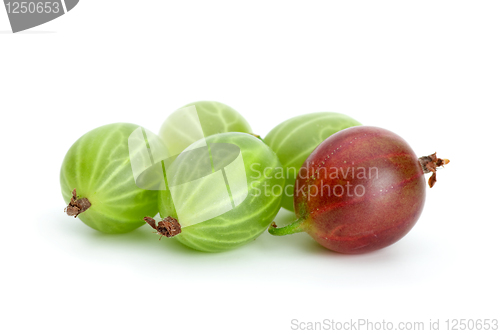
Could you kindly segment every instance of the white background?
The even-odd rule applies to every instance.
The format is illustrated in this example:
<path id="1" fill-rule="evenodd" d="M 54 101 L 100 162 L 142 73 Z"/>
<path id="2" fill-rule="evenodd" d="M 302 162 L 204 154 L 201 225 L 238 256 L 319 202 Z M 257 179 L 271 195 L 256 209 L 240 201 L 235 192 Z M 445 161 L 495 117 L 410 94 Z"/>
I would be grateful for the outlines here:
<path id="1" fill-rule="evenodd" d="M 500 318 L 499 295 L 498 134 L 500 103 L 500 3 L 496 1 L 217 1 L 82 1 L 68 15 L 23 33 L 12 34 L 5 11 L 0 6 L 0 41 L 1 197 L 2 227 L 0 238 L 0 332 L 5 333 L 281 333 L 292 332 L 291 319 L 302 321 L 366 319 L 373 321 L 424 321 L 440 319 L 443 333 L 446 319 L 460 318 L 471 319 Z M 256 133 L 264 135 L 276 125 L 292 116 L 319 111 L 333 111 L 347 114 L 367 125 L 382 126 L 404 137 L 419 156 L 435 152 L 452 162 L 438 174 L 437 186 L 428 190 L 425 210 L 415 228 L 398 243 L 380 251 L 358 256 L 337 255 L 317 245 L 306 233 L 277 238 L 265 233 L 251 244 L 234 251 L 218 254 L 206 254 L 190 250 L 173 240 L 159 239 L 145 226 L 127 235 L 104 235 L 65 215 L 58 174 L 64 155 L 74 141 L 89 130 L 113 122 L 132 122 L 157 132 L 167 115 L 184 104 L 202 99 L 223 101 L 245 115 Z M 281 224 L 291 220 L 294 214 L 284 211 L 276 218 Z"/>

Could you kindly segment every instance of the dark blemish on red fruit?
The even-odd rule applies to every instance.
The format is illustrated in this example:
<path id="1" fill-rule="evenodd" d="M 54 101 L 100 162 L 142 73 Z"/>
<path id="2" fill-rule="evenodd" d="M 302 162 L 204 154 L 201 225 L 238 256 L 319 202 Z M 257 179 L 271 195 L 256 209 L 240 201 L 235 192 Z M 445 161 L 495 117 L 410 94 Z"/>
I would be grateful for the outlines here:
<path id="1" fill-rule="evenodd" d="M 167 217 L 156 224 L 155 220 L 150 217 L 145 217 L 144 219 L 152 228 L 156 230 L 158 235 L 160 235 L 160 240 L 163 235 L 168 238 L 173 237 L 177 235 L 182 232 L 180 223 L 175 218 L 171 217 Z"/>
<path id="2" fill-rule="evenodd" d="M 69 204 L 68 205 L 65 209 L 65 213 L 66 212 L 68 216 L 74 216 L 75 218 L 80 214 L 84 212 L 89 209 L 91 205 L 90 201 L 86 198 L 78 198 L 77 195 L 76 190 L 75 188 L 72 192 L 72 197 Z"/>

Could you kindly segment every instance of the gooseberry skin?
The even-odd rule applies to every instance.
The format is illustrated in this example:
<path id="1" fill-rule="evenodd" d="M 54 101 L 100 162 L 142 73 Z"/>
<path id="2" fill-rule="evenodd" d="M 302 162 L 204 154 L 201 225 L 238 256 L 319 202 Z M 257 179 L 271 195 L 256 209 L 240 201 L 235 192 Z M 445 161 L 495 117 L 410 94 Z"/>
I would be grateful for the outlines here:
<path id="1" fill-rule="evenodd" d="M 347 115 L 331 112 L 317 112 L 294 117 L 278 125 L 270 131 L 268 135 L 264 138 L 265 143 L 277 154 L 283 166 L 286 180 L 282 202 L 282 206 L 290 211 L 294 211 L 294 200 L 293 191 L 297 174 L 304 162 L 317 146 L 333 134 L 344 129 L 362 124 Z"/>
<path id="2" fill-rule="evenodd" d="M 416 223 L 424 207 L 426 183 L 423 170 L 416 155 L 408 144 L 399 136 L 385 129 L 366 126 L 358 126 L 341 131 L 330 137 L 316 148 L 304 163 L 302 173 L 297 179 L 296 185 L 297 189 L 310 189 L 304 192 L 299 190 L 294 200 L 298 221 L 284 229 L 307 232 L 319 243 L 329 249 L 340 253 L 355 254 L 377 250 L 395 243 L 408 233 Z M 323 187 L 323 194 L 312 196 L 315 187 Z M 335 169 L 344 173 L 339 172 L 337 178 L 332 173 Z M 348 183 L 352 196 L 347 194 Z M 355 168 L 354 176 L 348 169 Z M 324 172 L 320 167 L 325 167 L 329 174 Z M 367 174 L 371 167 L 373 176 Z M 342 187 L 345 193 L 339 197 Z M 281 231 L 269 231 L 275 235 Z M 364 168 L 365 178 L 360 174 Z M 337 192 L 333 192 L 336 185 Z"/>
<path id="3" fill-rule="evenodd" d="M 211 146 L 217 143 L 225 143 L 237 145 L 241 151 L 245 167 L 248 195 L 243 202 L 231 210 L 211 219 L 192 225 L 179 219 L 183 231 L 172 238 L 193 249 L 205 252 L 220 252 L 230 250 L 244 245 L 255 239 L 266 230 L 277 214 L 280 208 L 281 192 L 272 192 L 273 187 L 282 188 L 284 183 L 284 178 L 275 177 L 281 167 L 281 163 L 274 152 L 259 139 L 249 134 L 237 133 L 224 133 L 210 136 L 206 138 L 207 144 Z M 199 192 L 194 192 L 186 195 L 183 205 L 194 212 L 201 210 L 208 206 L 212 207 L 221 204 L 213 201 L 218 196 L 212 192 L 204 194 Z M 177 212 L 169 189 L 159 192 L 159 209 L 161 218 L 171 217 L 178 219 Z M 181 172 L 190 173 L 195 167 L 196 161 L 184 161 L 178 157 L 174 163 Z M 197 147 L 197 142 L 192 145 Z M 191 196 L 197 193 L 199 196 Z"/>
<path id="4" fill-rule="evenodd" d="M 252 129 L 244 117 L 231 107 L 222 103 L 214 101 L 199 101 L 186 105 L 169 116 L 163 124 L 159 132 L 159 136 L 164 142 L 171 155 L 178 154 L 194 142 L 200 139 L 197 130 L 199 125 L 196 119 L 189 118 L 185 119 L 178 117 L 177 113 L 185 112 L 183 108 L 191 106 L 195 106 L 204 137 L 219 133 L 235 132 L 252 133 Z"/>
<path id="5" fill-rule="evenodd" d="M 97 128 L 80 137 L 71 147 L 64 158 L 60 174 L 61 191 L 65 202 L 69 203 L 74 188 L 80 198 L 87 198 L 91 204 L 90 208 L 77 216 L 87 225 L 99 231 L 112 234 L 129 232 L 143 225 L 143 216 L 155 216 L 158 212 L 157 201 L 157 192 L 138 188 L 134 180 L 129 156 L 128 139 L 131 133 L 140 126 L 127 123 L 114 123 Z"/>

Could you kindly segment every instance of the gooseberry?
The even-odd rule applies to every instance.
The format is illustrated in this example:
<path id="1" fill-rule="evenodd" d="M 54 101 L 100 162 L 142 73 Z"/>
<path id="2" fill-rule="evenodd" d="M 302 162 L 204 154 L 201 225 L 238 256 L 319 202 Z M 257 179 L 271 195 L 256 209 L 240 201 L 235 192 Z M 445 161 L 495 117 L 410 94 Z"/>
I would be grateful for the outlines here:
<path id="1" fill-rule="evenodd" d="M 360 123 L 352 118 L 343 114 L 331 112 L 318 112 L 294 117 L 278 125 L 270 131 L 264 140 L 274 152 L 276 152 L 283 166 L 285 179 L 285 185 L 282 202 L 282 206 L 290 211 L 294 211 L 293 202 L 293 191 L 297 174 L 306 159 L 317 146 L 334 133 L 349 127 L 360 125 Z"/>
<path id="2" fill-rule="evenodd" d="M 169 154 L 173 156 L 179 154 L 186 148 L 193 143 L 203 138 L 217 133 L 236 132 L 251 133 L 252 130 L 248 122 L 234 109 L 222 103 L 214 101 L 198 101 L 187 105 L 170 114 L 163 124 L 160 130 L 159 135 L 164 142 L 168 150 Z"/>
<path id="3" fill-rule="evenodd" d="M 379 249 L 395 243 L 410 231 L 417 221 L 424 207 L 425 195 L 425 182 L 424 173 L 434 173 L 428 181 L 431 187 L 436 183 L 436 168 L 447 164 L 449 160 L 437 158 L 435 154 L 418 158 L 408 144 L 399 136 L 385 129 L 367 126 L 356 126 L 339 132 L 331 136 L 316 148 L 303 164 L 296 181 L 294 196 L 295 212 L 298 219 L 290 225 L 280 228 L 274 225 L 269 228 L 269 232 L 274 235 L 284 235 L 304 231 L 310 234 L 318 243 L 331 250 L 342 253 L 363 253 Z"/>
<path id="4" fill-rule="evenodd" d="M 263 232 L 273 220 L 280 208 L 281 192 L 284 182 L 283 178 L 276 177 L 282 165 L 275 153 L 261 140 L 249 134 L 231 132 L 213 135 L 192 144 L 176 158 L 166 172 L 168 188 L 159 192 L 159 204 L 160 216 L 164 219 L 157 224 L 151 217 L 144 218 L 161 236 L 172 237 L 187 246 L 200 251 L 211 252 L 219 252 L 239 247 L 253 240 Z"/>
<path id="5" fill-rule="evenodd" d="M 69 203 L 65 212 L 70 216 L 77 217 L 90 227 L 105 233 L 125 233 L 144 225 L 143 216 L 155 216 L 158 212 L 157 201 L 158 192 L 139 188 L 136 184 L 131 166 L 131 158 L 141 153 L 137 151 L 129 151 L 129 136 L 140 127 L 134 124 L 122 123 L 114 123 L 97 128 L 80 137 L 71 147 L 64 158 L 60 174 L 61 189 L 64 200 Z"/>

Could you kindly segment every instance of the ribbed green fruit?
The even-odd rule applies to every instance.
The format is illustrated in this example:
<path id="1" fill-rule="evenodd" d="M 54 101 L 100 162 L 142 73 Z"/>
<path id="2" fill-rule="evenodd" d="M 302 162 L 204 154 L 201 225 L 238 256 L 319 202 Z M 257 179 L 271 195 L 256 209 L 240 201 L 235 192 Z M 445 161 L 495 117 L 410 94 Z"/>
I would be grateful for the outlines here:
<path id="1" fill-rule="evenodd" d="M 331 112 L 318 112 L 295 117 L 281 123 L 269 132 L 264 141 L 278 156 L 283 166 L 283 173 L 286 180 L 283 195 L 282 206 L 290 211 L 294 211 L 293 196 L 295 181 L 299 170 L 305 161 L 315 148 L 326 139 L 337 132 L 344 129 L 362 124 L 352 118 L 343 114 Z"/>
<path id="2" fill-rule="evenodd" d="M 74 188 L 79 198 L 87 198 L 91 204 L 90 208 L 77 216 L 88 226 L 105 233 L 124 233 L 135 229 L 144 224 L 143 217 L 148 216 L 154 216 L 158 211 L 157 202 L 158 192 L 138 188 L 135 183 L 130 160 L 128 144 L 128 138 L 133 131 L 139 128 L 138 124 L 116 123 L 103 126 L 86 133 L 73 144 L 65 156 L 60 173 L 61 190 L 64 200 L 69 204 Z"/>
<path id="3" fill-rule="evenodd" d="M 251 133 L 252 130 L 248 122 L 234 109 L 222 103 L 214 101 L 200 101 L 188 104 L 170 115 L 165 121 L 162 126 L 159 133 L 160 138 L 164 141 L 171 155 L 177 155 L 190 145 L 204 136 L 205 137 L 219 133 L 236 132 Z M 195 117 L 183 108 L 195 105 L 198 118 Z"/>
<path id="4" fill-rule="evenodd" d="M 185 150 L 168 170 L 176 173 L 167 172 L 169 188 L 159 193 L 159 209 L 162 218 L 171 217 L 177 219 L 182 228 L 182 232 L 173 237 L 185 245 L 194 249 L 207 252 L 217 252 L 229 250 L 246 244 L 259 236 L 271 223 L 280 209 L 281 191 L 284 184 L 284 178 L 275 178 L 276 173 L 281 169 L 281 164 L 275 153 L 261 140 L 249 134 L 237 133 L 225 133 L 211 136 L 206 138 L 207 147 L 201 142 L 196 142 Z M 188 154 L 197 147 L 200 153 Z M 181 184 L 180 180 L 190 180 L 193 182 Z M 214 217 L 213 212 L 225 212 Z M 207 150 L 209 154 L 203 155 L 203 150 Z M 207 218 L 198 222 L 200 216 Z M 239 152 L 234 151 L 235 146 Z"/>

